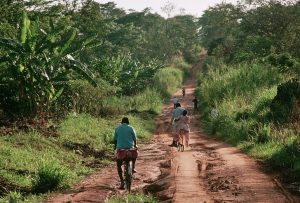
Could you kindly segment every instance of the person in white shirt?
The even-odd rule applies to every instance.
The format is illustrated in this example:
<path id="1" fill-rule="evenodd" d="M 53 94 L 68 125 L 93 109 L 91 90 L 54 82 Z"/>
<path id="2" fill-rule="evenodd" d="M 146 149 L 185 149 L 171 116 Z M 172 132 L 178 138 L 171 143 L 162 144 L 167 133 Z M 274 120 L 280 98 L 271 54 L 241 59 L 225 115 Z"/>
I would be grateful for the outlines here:
<path id="1" fill-rule="evenodd" d="M 174 105 L 174 109 L 176 109 L 176 105 L 179 101 L 179 100 L 175 95 L 172 100 L 172 101 Z"/>
<path id="2" fill-rule="evenodd" d="M 177 147 L 178 135 L 176 131 L 177 123 L 178 122 L 180 117 L 183 113 L 183 112 L 185 109 L 181 107 L 181 105 L 182 104 L 178 103 L 174 106 L 176 107 L 173 112 L 171 120 L 171 122 L 173 130 L 173 141 L 171 145 L 168 146 Z"/>
<path id="3" fill-rule="evenodd" d="M 218 116 L 218 112 L 215 105 L 212 105 L 211 114 L 212 117 L 217 117 Z"/>
<path id="4" fill-rule="evenodd" d="M 183 136 L 184 136 L 185 143 L 182 143 L 187 147 L 189 147 L 189 143 L 190 135 L 189 137 L 190 130 L 189 125 L 190 121 L 190 117 L 187 115 L 187 111 L 185 109 L 182 114 L 179 118 L 179 121 L 177 122 L 176 131 L 179 136 L 181 134 Z"/>

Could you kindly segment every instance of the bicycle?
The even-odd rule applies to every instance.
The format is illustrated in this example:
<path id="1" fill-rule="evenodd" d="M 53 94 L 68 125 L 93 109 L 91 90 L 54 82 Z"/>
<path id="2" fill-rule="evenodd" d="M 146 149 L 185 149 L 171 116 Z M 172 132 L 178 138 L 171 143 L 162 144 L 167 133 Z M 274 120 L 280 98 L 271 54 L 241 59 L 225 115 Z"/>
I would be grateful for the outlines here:
<path id="1" fill-rule="evenodd" d="M 185 147 L 184 144 L 185 140 L 185 136 L 184 135 L 185 131 L 181 129 L 179 132 L 179 136 L 177 146 L 177 150 L 183 152 Z"/>
<path id="2" fill-rule="evenodd" d="M 130 193 L 131 192 L 131 188 L 133 176 L 132 164 L 132 160 L 137 158 L 138 152 L 136 148 L 132 149 L 127 149 L 121 150 L 124 152 L 124 156 L 122 166 L 124 174 L 125 182 L 125 186 L 126 190 Z"/>

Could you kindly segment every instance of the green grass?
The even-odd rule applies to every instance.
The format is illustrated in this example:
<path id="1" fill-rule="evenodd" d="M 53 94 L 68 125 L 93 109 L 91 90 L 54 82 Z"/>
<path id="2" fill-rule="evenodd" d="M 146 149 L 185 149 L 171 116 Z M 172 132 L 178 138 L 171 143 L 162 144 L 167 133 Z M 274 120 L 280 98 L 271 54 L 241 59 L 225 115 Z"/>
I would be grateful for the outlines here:
<path id="1" fill-rule="evenodd" d="M 84 166 L 80 166 L 76 163 L 82 161 L 82 158 L 76 154 L 63 148 L 61 143 L 55 138 L 47 138 L 41 135 L 36 132 L 32 132 L 28 133 L 21 133 L 14 135 L 6 137 L 1 137 L 0 140 L 1 145 L 0 152 L 1 167 L 0 171 L 0 175 L 7 180 L 22 187 L 32 187 L 32 179 L 33 179 L 41 161 L 44 160 L 53 160 L 65 165 L 70 168 L 78 174 L 87 174 L 90 170 Z"/>
<path id="2" fill-rule="evenodd" d="M 99 118 L 97 119 L 87 114 L 78 114 L 74 113 L 67 116 L 65 120 L 60 124 L 59 134 L 61 135 L 59 138 L 60 142 L 64 143 L 65 142 L 69 142 L 81 144 L 85 144 L 96 150 L 102 150 L 107 148 L 107 142 L 109 139 L 109 135 L 113 134 L 113 130 L 114 124 L 112 121 Z"/>
<path id="3" fill-rule="evenodd" d="M 35 195 L 31 194 L 26 196 L 26 197 L 22 194 L 19 192 L 14 192 L 16 191 L 12 192 L 11 192 L 4 197 L 0 198 L 0 203 L 33 203 L 39 203 L 43 201 L 47 196 L 48 195 Z"/>

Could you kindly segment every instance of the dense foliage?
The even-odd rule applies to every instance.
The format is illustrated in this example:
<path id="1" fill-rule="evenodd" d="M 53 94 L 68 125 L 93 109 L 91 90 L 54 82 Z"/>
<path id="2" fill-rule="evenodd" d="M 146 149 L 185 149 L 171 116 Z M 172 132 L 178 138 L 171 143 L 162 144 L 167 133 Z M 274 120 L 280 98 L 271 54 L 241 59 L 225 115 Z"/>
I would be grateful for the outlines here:
<path id="1" fill-rule="evenodd" d="M 64 101 L 70 99 L 69 89 L 75 90 L 71 84 L 77 84 L 76 80 L 87 81 L 99 90 L 107 88 L 112 91 L 99 93 L 99 100 L 112 94 L 123 95 L 134 95 L 144 90 L 153 83 L 152 79 L 157 71 L 170 63 L 174 56 L 183 57 L 190 62 L 196 62 L 199 49 L 199 40 L 196 19 L 188 14 L 165 19 L 159 15 L 151 13 L 148 8 L 139 13 L 135 11 L 128 13 L 118 7 L 113 2 L 102 4 L 92 0 L 74 1 L 62 1 L 33 0 L 24 2 L 17 0 L 5 0 L 0 3 L 1 8 L 0 37 L 0 109 L 9 117 L 28 116 L 34 117 L 54 113 L 54 109 L 62 110 L 67 105 Z M 92 89 L 87 83 L 81 82 L 81 93 Z"/>

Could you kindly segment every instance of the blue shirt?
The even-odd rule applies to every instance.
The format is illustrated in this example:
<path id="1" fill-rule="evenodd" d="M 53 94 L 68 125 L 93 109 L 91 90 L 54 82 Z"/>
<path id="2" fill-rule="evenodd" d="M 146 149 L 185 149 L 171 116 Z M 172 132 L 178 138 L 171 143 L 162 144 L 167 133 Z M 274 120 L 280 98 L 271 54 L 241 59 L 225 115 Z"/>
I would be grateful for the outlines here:
<path id="1" fill-rule="evenodd" d="M 117 149 L 129 149 L 134 147 L 134 140 L 135 142 L 137 138 L 136 133 L 133 127 L 125 123 L 122 124 L 116 128 L 114 136 L 114 139 L 117 143 Z"/>

